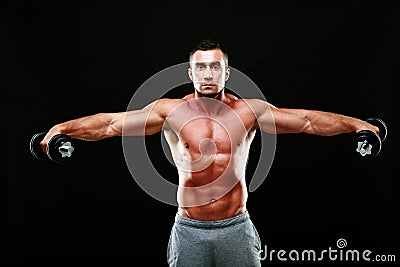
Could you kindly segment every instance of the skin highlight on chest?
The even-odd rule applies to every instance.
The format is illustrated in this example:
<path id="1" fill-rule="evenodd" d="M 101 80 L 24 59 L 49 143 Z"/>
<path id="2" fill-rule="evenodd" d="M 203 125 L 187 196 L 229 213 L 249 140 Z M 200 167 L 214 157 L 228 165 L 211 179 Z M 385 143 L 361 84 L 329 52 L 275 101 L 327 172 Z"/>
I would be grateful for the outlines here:
<path id="1" fill-rule="evenodd" d="M 207 153 L 213 150 L 211 146 L 215 145 L 218 154 L 231 153 L 234 140 L 232 140 L 231 136 L 225 127 L 218 122 L 213 120 L 209 118 L 199 118 L 191 121 L 186 124 L 182 129 L 179 134 L 179 138 L 184 145 L 184 147 L 192 153 Z"/>

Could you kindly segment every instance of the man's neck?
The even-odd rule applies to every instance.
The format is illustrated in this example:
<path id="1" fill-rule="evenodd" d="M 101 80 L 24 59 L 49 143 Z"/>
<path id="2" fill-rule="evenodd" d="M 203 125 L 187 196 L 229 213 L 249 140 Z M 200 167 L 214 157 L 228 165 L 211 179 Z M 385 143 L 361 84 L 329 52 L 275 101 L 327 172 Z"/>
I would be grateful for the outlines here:
<path id="1" fill-rule="evenodd" d="M 221 90 L 218 94 L 205 96 L 200 93 L 196 91 L 195 90 L 195 95 L 194 97 L 196 106 L 203 112 L 210 115 L 218 113 L 227 100 L 227 98 L 224 92 L 224 90 Z"/>

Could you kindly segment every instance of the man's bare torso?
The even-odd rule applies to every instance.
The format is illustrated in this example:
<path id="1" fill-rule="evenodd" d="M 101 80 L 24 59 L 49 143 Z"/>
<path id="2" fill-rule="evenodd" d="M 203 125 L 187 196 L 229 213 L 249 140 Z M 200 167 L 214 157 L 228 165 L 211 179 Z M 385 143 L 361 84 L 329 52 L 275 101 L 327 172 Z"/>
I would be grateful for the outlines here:
<path id="1" fill-rule="evenodd" d="M 172 100 L 173 104 L 165 123 L 164 128 L 165 135 L 170 147 L 179 175 L 179 182 L 178 197 L 179 209 L 178 213 L 182 216 L 200 220 L 217 220 L 232 217 L 246 211 L 247 189 L 245 179 L 245 169 L 248 157 L 249 149 L 255 133 L 256 117 L 245 101 L 238 99 L 234 96 L 226 94 L 223 103 L 219 100 L 204 98 L 198 99 L 192 94 L 179 101 Z"/>

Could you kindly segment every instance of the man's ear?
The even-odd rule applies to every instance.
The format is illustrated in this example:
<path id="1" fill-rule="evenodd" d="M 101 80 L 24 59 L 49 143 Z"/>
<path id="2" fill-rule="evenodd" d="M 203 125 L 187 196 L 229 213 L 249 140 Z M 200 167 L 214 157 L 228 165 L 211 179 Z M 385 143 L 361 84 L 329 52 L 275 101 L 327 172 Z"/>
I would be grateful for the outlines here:
<path id="1" fill-rule="evenodd" d="M 190 79 L 193 81 L 193 77 L 192 70 L 189 66 L 188 70 L 188 74 Z"/>
<path id="2" fill-rule="evenodd" d="M 225 72 L 226 74 L 225 81 L 227 81 L 229 79 L 230 75 L 230 68 L 228 67 Z"/>

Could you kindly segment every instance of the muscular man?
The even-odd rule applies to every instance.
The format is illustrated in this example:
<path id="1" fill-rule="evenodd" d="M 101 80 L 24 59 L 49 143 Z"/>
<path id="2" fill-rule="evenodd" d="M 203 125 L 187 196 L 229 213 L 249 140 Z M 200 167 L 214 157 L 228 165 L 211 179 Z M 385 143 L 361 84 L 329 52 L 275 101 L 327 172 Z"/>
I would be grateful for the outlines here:
<path id="1" fill-rule="evenodd" d="M 190 64 L 188 74 L 194 85 L 194 92 L 180 99 L 160 99 L 139 110 L 117 113 L 103 113 L 72 120 L 53 126 L 41 142 L 42 149 L 46 151 L 48 141 L 56 134 L 65 134 L 73 138 L 88 140 L 98 140 L 110 137 L 126 135 L 149 135 L 164 131 L 178 170 L 179 178 L 178 201 L 179 205 L 168 246 L 168 262 L 170 266 L 261 266 L 259 255 L 261 247 L 260 239 L 248 213 L 246 205 L 248 195 L 244 175 L 250 145 L 257 129 L 270 133 L 305 133 L 328 136 L 338 134 L 370 130 L 378 133 L 379 129 L 359 119 L 334 113 L 313 110 L 278 108 L 260 99 L 240 99 L 224 91 L 225 83 L 229 79 L 228 55 L 218 43 L 211 40 L 203 40 L 190 53 Z"/>

